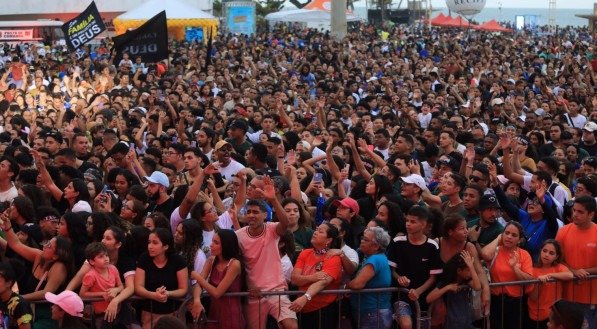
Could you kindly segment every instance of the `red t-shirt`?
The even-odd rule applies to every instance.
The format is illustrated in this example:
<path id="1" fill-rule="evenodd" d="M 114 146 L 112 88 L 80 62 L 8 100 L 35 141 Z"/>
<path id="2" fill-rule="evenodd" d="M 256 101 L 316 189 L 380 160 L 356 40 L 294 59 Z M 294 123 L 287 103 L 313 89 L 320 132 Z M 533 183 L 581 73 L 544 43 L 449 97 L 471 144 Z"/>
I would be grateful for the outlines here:
<path id="1" fill-rule="evenodd" d="M 324 289 L 336 289 L 340 286 L 342 275 L 342 266 L 340 256 L 335 256 L 329 257 L 325 255 L 316 255 L 313 248 L 302 250 L 293 269 L 295 270 L 300 269 L 302 275 L 310 275 L 320 271 L 325 272 L 328 276 L 332 277 L 332 282 Z M 327 306 L 336 300 L 336 295 L 332 294 L 319 294 L 312 297 L 312 300 L 307 302 L 301 312 L 305 313 L 315 311 Z M 299 287 L 299 290 L 306 292 L 311 284 L 309 284 Z"/>

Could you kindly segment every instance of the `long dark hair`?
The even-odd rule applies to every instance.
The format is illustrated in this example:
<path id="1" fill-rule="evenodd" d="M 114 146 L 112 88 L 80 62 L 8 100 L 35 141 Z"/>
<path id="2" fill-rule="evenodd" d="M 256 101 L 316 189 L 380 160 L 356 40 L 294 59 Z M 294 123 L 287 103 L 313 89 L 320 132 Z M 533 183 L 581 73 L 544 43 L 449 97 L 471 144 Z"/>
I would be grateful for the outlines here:
<path id="1" fill-rule="evenodd" d="M 71 181 L 72 183 L 73 188 L 78 194 L 75 203 L 82 200 L 88 202 L 89 202 L 91 197 L 90 196 L 89 191 L 86 183 L 83 179 L 76 178 Z"/>
<path id="2" fill-rule="evenodd" d="M 184 240 L 181 245 L 176 245 L 176 249 L 179 254 L 184 258 L 190 271 L 194 270 L 194 265 L 197 252 L 201 247 L 203 243 L 203 236 L 201 227 L 197 221 L 193 219 L 187 219 L 178 224 L 182 226 L 184 236 Z"/>
<path id="3" fill-rule="evenodd" d="M 216 233 L 219 237 L 221 242 L 222 248 L 222 259 L 229 260 L 233 258 L 240 260 L 241 254 L 236 233 L 232 230 L 228 229 L 219 229 Z"/>
<path id="4" fill-rule="evenodd" d="M 458 279 L 458 270 L 468 267 L 462 258 L 460 252 L 451 258 L 444 266 L 441 281 L 444 287 L 449 284 L 457 283 Z"/>
<path id="5" fill-rule="evenodd" d="M 92 242 L 101 242 L 104 233 L 110 226 L 115 224 L 109 216 L 104 212 L 94 212 L 90 215 L 92 222 L 92 231 L 89 236 Z"/>
<path id="6" fill-rule="evenodd" d="M 55 239 L 56 239 L 55 254 L 58 257 L 54 260 L 46 260 L 42 258 L 40 265 L 43 267 L 45 271 L 48 271 L 55 262 L 59 262 L 63 263 L 67 270 L 67 276 L 66 283 L 72 277 L 74 270 L 74 265 L 73 250 L 71 242 L 67 239 L 61 236 L 56 236 Z"/>

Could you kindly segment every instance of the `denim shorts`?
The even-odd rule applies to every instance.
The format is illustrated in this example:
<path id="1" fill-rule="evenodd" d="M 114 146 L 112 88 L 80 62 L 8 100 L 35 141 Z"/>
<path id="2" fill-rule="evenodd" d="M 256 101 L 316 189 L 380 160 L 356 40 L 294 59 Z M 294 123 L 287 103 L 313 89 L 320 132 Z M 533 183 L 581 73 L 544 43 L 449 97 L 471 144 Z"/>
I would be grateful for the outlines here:
<path id="1" fill-rule="evenodd" d="M 407 302 L 403 301 L 399 301 L 394 303 L 395 314 L 394 315 L 397 321 L 400 317 L 413 317 L 413 313 L 411 307 L 411 305 Z"/>
<path id="2" fill-rule="evenodd" d="M 381 309 L 374 312 L 368 312 L 360 314 L 359 329 L 390 329 L 392 326 L 392 309 Z"/>

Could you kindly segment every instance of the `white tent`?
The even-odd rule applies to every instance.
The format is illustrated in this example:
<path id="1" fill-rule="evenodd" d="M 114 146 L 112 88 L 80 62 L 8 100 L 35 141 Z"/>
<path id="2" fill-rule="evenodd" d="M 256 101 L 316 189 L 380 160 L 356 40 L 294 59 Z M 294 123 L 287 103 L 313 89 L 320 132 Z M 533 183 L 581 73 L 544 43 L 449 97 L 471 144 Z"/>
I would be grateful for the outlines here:
<path id="1" fill-rule="evenodd" d="M 318 24 L 329 24 L 331 20 L 331 13 L 328 11 L 313 9 L 298 9 L 292 10 L 281 11 L 274 13 L 269 14 L 264 18 L 271 22 L 296 22 Z M 347 14 L 347 22 L 359 21 L 362 19 L 352 14 Z"/>
<path id="2" fill-rule="evenodd" d="M 117 35 L 125 32 L 129 29 L 137 28 L 152 17 L 165 10 L 167 19 L 168 30 L 175 35 L 177 39 L 184 39 L 185 27 L 199 27 L 203 28 L 205 34 L 207 30 L 216 31 L 219 21 L 212 15 L 186 3 L 178 0 L 150 0 L 140 6 L 120 15 L 113 20 Z"/>
<path id="3" fill-rule="evenodd" d="M 212 15 L 186 3 L 178 0 L 151 0 L 137 7 L 118 16 L 118 19 L 125 20 L 146 20 L 156 15 L 165 9 L 168 20 L 169 19 L 212 19 L 216 18 Z"/>

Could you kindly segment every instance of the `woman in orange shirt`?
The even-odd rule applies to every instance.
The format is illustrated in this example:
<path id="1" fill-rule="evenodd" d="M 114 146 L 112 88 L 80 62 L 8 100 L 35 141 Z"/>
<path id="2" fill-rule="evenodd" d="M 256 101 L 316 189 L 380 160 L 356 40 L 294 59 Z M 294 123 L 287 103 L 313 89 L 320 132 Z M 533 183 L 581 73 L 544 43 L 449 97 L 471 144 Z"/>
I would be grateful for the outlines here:
<path id="1" fill-rule="evenodd" d="M 338 323 L 338 305 L 336 301 L 336 295 L 330 294 L 318 295 L 319 292 L 325 289 L 338 289 L 342 276 L 342 264 L 340 256 L 327 253 L 331 249 L 340 249 L 339 231 L 333 224 L 323 223 L 316 228 L 311 239 L 312 248 L 303 250 L 299 255 L 291 276 L 292 283 L 305 293 L 294 301 L 290 306 L 291 310 L 301 314 L 299 323 L 301 328 L 336 328 Z"/>
<path id="2" fill-rule="evenodd" d="M 523 227 L 517 222 L 511 221 L 506 226 L 503 233 L 492 242 L 483 248 L 481 252 L 483 258 L 489 265 L 491 277 L 493 283 L 508 282 L 533 279 L 532 274 L 532 262 L 530 254 L 519 246 L 523 236 Z M 523 307 L 522 300 L 524 290 L 524 286 L 510 286 L 500 286 L 491 288 L 491 314 L 490 319 L 492 328 L 501 328 L 518 329 L 523 328 L 522 307 Z"/>
<path id="3" fill-rule="evenodd" d="M 537 328 L 546 329 L 551 306 L 562 296 L 562 285 L 558 283 L 548 283 L 547 281 L 552 279 L 563 280 L 571 280 L 573 276 L 572 272 L 564 265 L 560 263 L 562 259 L 562 253 L 560 244 L 555 239 L 549 239 L 543 242 L 541 249 L 540 254 L 533 268 L 533 276 L 543 282 L 538 286 L 530 286 L 531 290 L 528 300 L 528 308 L 530 321 L 527 328 Z"/>

